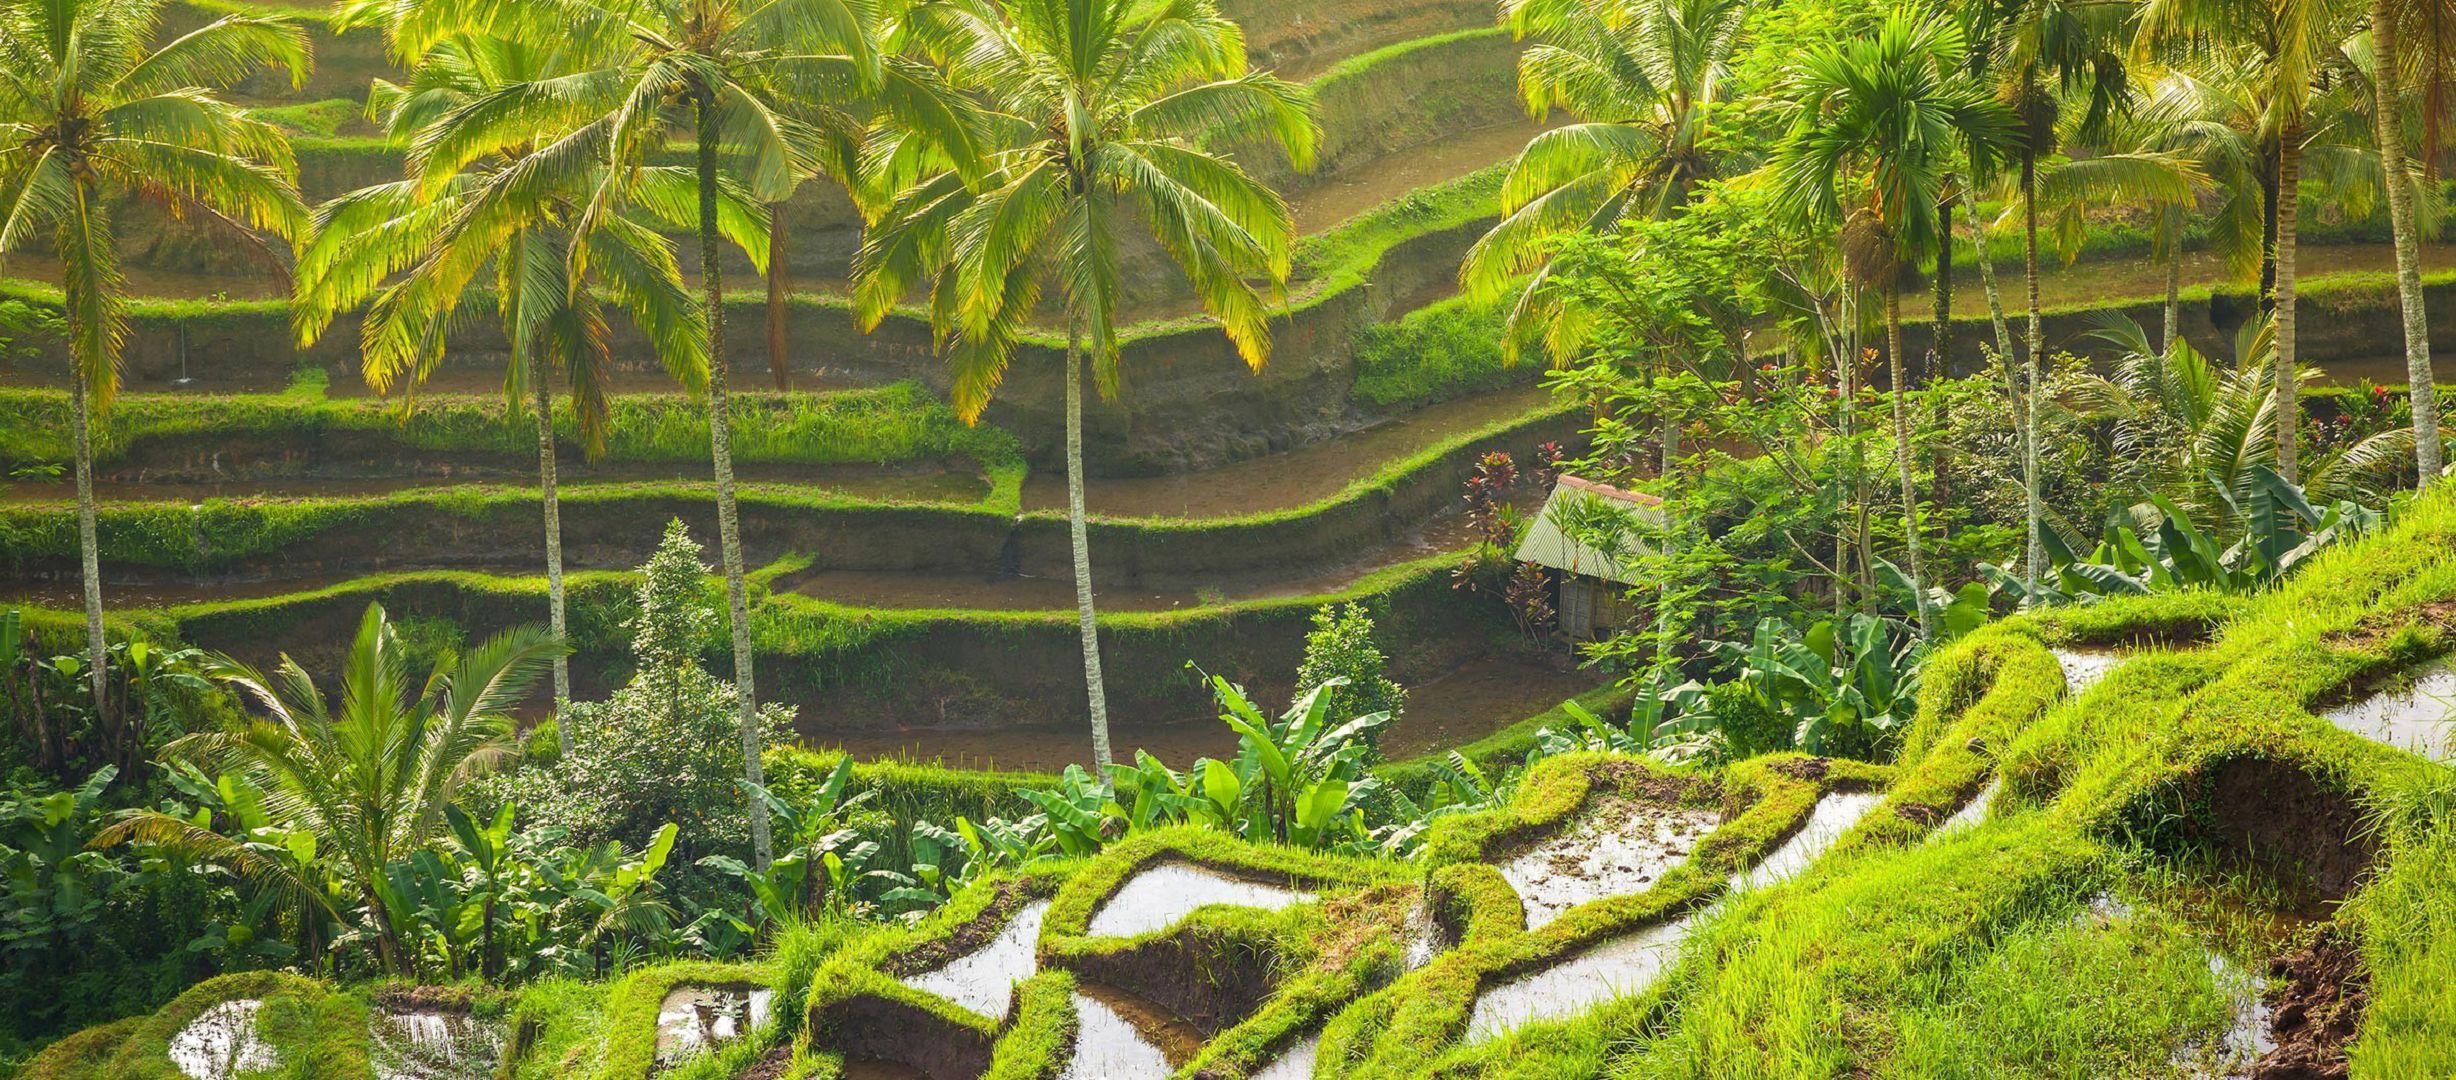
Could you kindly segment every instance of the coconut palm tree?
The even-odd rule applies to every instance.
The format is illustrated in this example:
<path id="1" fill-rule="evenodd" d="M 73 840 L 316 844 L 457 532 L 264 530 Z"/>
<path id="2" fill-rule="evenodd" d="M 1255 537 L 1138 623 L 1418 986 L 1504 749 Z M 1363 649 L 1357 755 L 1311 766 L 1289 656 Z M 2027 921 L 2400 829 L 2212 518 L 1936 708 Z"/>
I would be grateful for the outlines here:
<path id="1" fill-rule="evenodd" d="M 2298 440 L 2301 409 L 2297 394 L 2295 248 L 2303 156 L 2310 130 L 2305 121 L 2314 82 L 2344 36 L 2350 14 L 2346 0 L 2145 0 L 2137 14 L 2136 54 L 2168 53 L 2199 60 L 2206 66 L 2247 65 L 2255 74 L 2266 106 L 2260 129 L 2274 150 L 2274 280 L 2269 290 L 2274 319 L 2275 357 L 2271 372 L 2279 473 L 2299 481 Z"/>
<path id="2" fill-rule="evenodd" d="M 307 215 L 291 180 L 295 168 L 281 132 L 217 97 L 211 88 L 230 85 L 261 70 L 279 69 L 302 81 L 309 65 L 304 35 L 285 17 L 227 15 L 155 48 L 158 2 L 104 3 L 93 0 L 0 0 L 0 138 L 0 257 L 46 240 L 60 265 L 71 384 L 77 515 L 90 682 L 98 713 L 105 708 L 106 660 L 92 474 L 92 419 L 116 398 L 126 324 L 113 204 L 130 199 L 287 240 L 304 232 Z"/>
<path id="3" fill-rule="evenodd" d="M 1459 271 L 1464 292 L 1474 302 L 1490 302 L 1517 288 L 1503 341 L 1512 358 L 1540 339 L 1556 357 L 1572 354 L 1585 323 L 1548 288 L 1549 239 L 1569 231 L 1607 232 L 1623 218 L 1661 216 L 1682 205 L 1696 182 L 1714 175 L 1715 158 L 1700 147 L 1711 110 L 1720 100 L 1728 62 L 1737 41 L 1745 6 L 1737 0 L 1503 0 L 1503 14 L 1514 35 L 1533 40 L 1519 60 L 1519 87 L 1530 112 L 1540 117 L 1556 107 L 1586 119 L 1535 135 L 1514 162 L 1502 187 L 1502 218 L 1469 251 Z"/>
<path id="4" fill-rule="evenodd" d="M 619 212 L 586 237 L 588 277 L 573 281 L 567 251 L 580 239 L 570 229 L 594 188 L 595 170 L 540 167 L 566 155 L 587 163 L 603 160 L 602 129 L 577 128 L 549 141 L 552 149 L 530 159 L 534 147 L 511 147 L 438 181 L 428 179 L 419 146 L 451 143 L 474 101 L 507 86 L 548 76 L 558 53 L 478 32 L 464 32 L 435 44 L 416 60 L 408 87 L 377 80 L 369 99 L 394 139 L 412 146 L 409 178 L 347 193 L 318 208 L 316 237 L 302 249 L 292 311 L 302 345 L 313 343 L 339 313 L 373 300 L 360 329 L 363 371 L 372 388 L 413 393 L 443 359 L 446 334 L 482 281 L 509 346 L 504 392 L 516 411 L 526 397 L 535 422 L 546 556 L 550 631 L 560 637 L 567 628 L 556 460 L 552 372 L 568 380 L 583 452 L 602 453 L 611 362 L 604 308 L 609 303 L 626 312 L 678 383 L 697 391 L 706 378 L 702 320 L 667 241 L 636 216 Z M 671 225 L 687 224 L 692 178 L 686 169 L 661 166 L 640 182 L 660 197 L 639 199 Z M 762 224 L 751 209 L 729 199 L 724 207 L 728 236 L 750 251 Z M 570 698 L 568 658 L 554 660 L 552 689 L 557 702 Z M 563 750 L 571 734 L 557 725 Z"/>
<path id="5" fill-rule="evenodd" d="M 984 143 L 977 180 L 949 173 L 907 187 L 867 238 L 856 262 L 856 310 L 865 327 L 875 326 L 904 291 L 929 279 L 933 329 L 950 355 L 953 405 L 968 420 L 976 419 L 1003 378 L 1047 280 L 1055 280 L 1065 313 L 1065 450 L 1073 566 L 1095 762 L 1105 767 L 1111 759 L 1089 560 L 1083 488 L 1082 397 L 1086 360 L 1104 398 L 1118 388 L 1120 266 L 1116 237 L 1125 228 L 1148 227 L 1248 364 L 1260 368 L 1270 347 L 1265 305 L 1249 276 L 1284 282 L 1290 270 L 1292 225 L 1283 199 L 1211 147 L 1255 133 L 1278 142 L 1300 168 L 1309 167 L 1318 132 L 1306 93 L 1274 75 L 1247 71 L 1241 30 L 1208 0 L 1016 0 L 1003 4 L 958 0 L 915 13 L 957 84 L 979 94 Z"/>
<path id="6" fill-rule="evenodd" d="M 469 163 L 514 147 L 535 146 L 529 158 L 539 172 L 578 168 L 596 173 L 594 187 L 571 225 L 571 277 L 584 280 L 595 231 L 618 230 L 622 206 L 662 198 L 650 159 L 679 137 L 689 137 L 708 370 L 706 388 L 722 570 L 725 576 L 747 782 L 763 787 L 749 613 L 732 456 L 721 248 L 728 198 L 775 203 L 812 170 L 820 131 L 806 117 L 880 104 L 907 126 L 960 145 L 965 139 L 935 81 L 921 66 L 880 56 L 872 37 L 872 7 L 857 0 L 782 0 L 746 5 L 723 0 L 470 0 L 466 3 L 422 5 L 395 23 L 396 49 L 420 52 L 469 26 L 568 51 L 576 60 L 565 72 L 503 87 L 470 103 L 452 134 L 421 147 L 429 182 L 459 174 Z M 765 806 L 748 799 L 755 862 L 763 868 L 773 855 Z M 595 152 L 579 153 L 584 131 Z"/>
<path id="7" fill-rule="evenodd" d="M 286 656 L 271 678 L 226 656 L 213 659 L 207 674 L 229 685 L 264 714 L 237 727 L 188 735 L 164 748 L 165 757 L 244 776 L 264 791 L 263 809 L 281 830 L 312 838 L 318 864 L 339 880 L 335 891 L 305 877 L 302 868 L 257 852 L 248 842 L 216 834 L 184 817 L 138 810 L 95 838 L 97 847 L 133 839 L 165 843 L 195 858 L 218 860 L 346 923 L 344 904 L 361 904 L 375 924 L 379 958 L 389 973 L 415 974 L 387 901 L 387 869 L 439 839 L 447 827 L 445 812 L 469 780 L 517 756 L 510 711 L 525 698 L 550 658 L 563 650 L 559 641 L 533 626 L 506 631 L 458 657 L 445 656 L 423 682 L 411 680 L 407 656 L 381 605 L 368 605 L 339 676 L 338 712 L 299 664 Z"/>
<path id="8" fill-rule="evenodd" d="M 2389 212 L 2406 355 L 2418 485 L 2427 486 L 2440 472 L 2442 447 L 2422 285 L 2414 190 L 2404 148 L 2406 114 L 2403 79 L 2408 67 L 2422 68 L 2426 84 L 2437 87 L 2448 64 L 2438 53 L 2446 46 L 2451 20 L 2439 5 L 2401 3 L 2396 0 L 2371 0 L 2369 7 L 2373 117 L 2381 175 Z M 2422 23 L 2421 47 L 2412 56 L 2402 44 L 2408 21 Z M 2425 101 L 2426 127 L 2435 132 L 2439 103 Z"/>
<path id="9" fill-rule="evenodd" d="M 2126 7 L 2071 0 L 2020 0 L 1992 25 L 1991 65 L 1998 80 L 1997 95 L 2010 109 L 2014 124 L 2009 149 L 2015 162 L 2023 216 L 2027 318 L 2022 361 L 2023 389 L 2018 407 L 2022 421 L 2027 545 L 2025 581 L 2043 560 L 2037 412 L 2043 347 L 2036 212 L 2038 166 L 2057 152 L 2063 97 L 2076 94 L 2086 102 L 2079 128 L 2085 135 L 2096 134 L 2120 110 L 2130 87 L 2122 71 L 2119 33 L 2128 14 Z"/>
<path id="10" fill-rule="evenodd" d="M 1840 239 L 1854 279 L 1881 292 L 1884 302 L 1897 475 L 1903 506 L 1907 562 L 1922 635 L 1929 631 L 1900 329 L 1901 277 L 1916 255 L 1937 243 L 1936 195 L 1967 141 L 1991 145 L 2006 139 L 2011 125 L 2006 110 L 1969 81 L 1955 77 L 1968 47 L 1958 24 L 1949 19 L 1898 9 L 1868 38 L 1826 46 L 1811 53 L 1794 73 L 1788 92 L 1797 115 L 1771 166 L 1790 210 L 1813 221 L 1843 221 Z"/>

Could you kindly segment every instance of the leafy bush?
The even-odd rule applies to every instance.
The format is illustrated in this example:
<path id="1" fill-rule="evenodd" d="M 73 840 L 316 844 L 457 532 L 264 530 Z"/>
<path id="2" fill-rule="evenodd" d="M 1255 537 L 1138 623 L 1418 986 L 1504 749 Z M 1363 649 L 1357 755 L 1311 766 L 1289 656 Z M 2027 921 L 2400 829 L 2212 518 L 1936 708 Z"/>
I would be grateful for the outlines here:
<path id="1" fill-rule="evenodd" d="M 749 834 L 735 686 L 710 674 L 699 664 L 700 646 L 714 630 L 716 614 L 698 547 L 677 519 L 643 568 L 636 613 L 624 624 L 633 632 L 634 678 L 603 701 L 566 704 L 554 722 L 571 736 L 571 750 L 549 765 L 523 769 L 492 788 L 493 800 L 514 802 L 530 813 L 530 825 L 562 828 L 574 843 L 593 844 L 612 839 L 644 844 L 664 823 L 680 826 L 677 854 L 688 863 L 715 854 L 746 855 Z M 770 703 L 759 711 L 767 740 L 780 741 L 789 733 L 794 713 L 789 707 Z"/>
<path id="2" fill-rule="evenodd" d="M 2222 485 L 2215 489 L 2230 513 L 2224 523 L 2197 524 L 2178 504 L 2160 494 L 2109 518 L 2099 544 L 2086 556 L 2079 556 L 2056 530 L 2046 530 L 2042 537 L 2052 574 L 2043 576 L 2028 600 L 2044 603 L 2064 603 L 2111 595 L 2138 595 L 2198 588 L 2239 594 L 2266 588 L 2322 549 L 2378 529 L 2385 515 L 2345 499 L 2322 509 L 2308 502 L 2302 489 L 2265 466 L 2253 466 L 2249 496 L 2238 500 Z M 2018 596 L 2025 593 L 2020 577 L 1994 565 L 1982 568 L 2002 587 Z M 2227 527 L 2237 539 L 2221 548 L 2220 527 Z"/>
<path id="3" fill-rule="evenodd" d="M 1298 697 L 1328 685 L 1326 708 L 1332 716 L 1359 716 L 1371 713 L 1385 713 L 1394 724 L 1403 712 L 1407 691 L 1385 675 L 1386 657 L 1373 638 L 1374 621 L 1361 605 L 1352 602 L 1341 605 L 1327 605 L 1314 614 L 1296 681 Z"/>

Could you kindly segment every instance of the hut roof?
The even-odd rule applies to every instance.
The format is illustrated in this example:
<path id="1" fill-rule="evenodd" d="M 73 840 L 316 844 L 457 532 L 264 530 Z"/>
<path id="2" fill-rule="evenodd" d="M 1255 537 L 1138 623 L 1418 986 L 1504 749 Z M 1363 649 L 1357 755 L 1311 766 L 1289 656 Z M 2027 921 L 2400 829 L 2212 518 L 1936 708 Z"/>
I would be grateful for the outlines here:
<path id="1" fill-rule="evenodd" d="M 1514 555 L 1516 559 L 1567 572 L 1629 584 L 1641 584 L 1635 571 L 1610 554 L 1569 537 L 1558 524 L 1564 518 L 1591 517 L 1599 512 L 1618 512 L 1650 526 L 1662 524 L 1662 500 L 1654 495 L 1631 491 L 1563 473 Z M 1631 538 L 1632 552 L 1646 549 L 1643 539 Z"/>

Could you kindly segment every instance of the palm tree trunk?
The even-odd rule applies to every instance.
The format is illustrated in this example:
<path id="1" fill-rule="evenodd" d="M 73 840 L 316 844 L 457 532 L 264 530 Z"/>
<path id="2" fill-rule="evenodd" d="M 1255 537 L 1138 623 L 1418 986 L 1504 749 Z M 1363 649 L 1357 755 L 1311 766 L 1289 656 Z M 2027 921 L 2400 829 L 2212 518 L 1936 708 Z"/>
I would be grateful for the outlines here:
<path id="1" fill-rule="evenodd" d="M 2008 323 L 1989 248 L 1989 235 L 1973 213 L 1971 229 L 1983 290 L 1988 306 L 1997 353 L 2010 367 L 2014 355 Z"/>
<path id="2" fill-rule="evenodd" d="M 2374 83 L 2379 150 L 2387 192 L 2402 313 L 2413 429 L 2416 437 L 2417 486 L 2426 487 L 2440 472 L 2440 443 L 2426 315 L 2421 285 L 2417 233 L 2403 141 L 2401 96 L 2397 66 L 2402 60 L 2394 19 L 2387 0 L 2372 0 L 2370 7 L 2376 72 Z"/>
<path id="3" fill-rule="evenodd" d="M 92 448 L 89 393 L 82 371 L 72 371 L 75 475 L 83 602 L 87 632 L 89 680 L 98 722 L 107 715 L 107 644 L 104 630 L 99 568 L 97 509 L 92 486 Z M 73 312 L 86 309 L 72 299 L 66 309 Z"/>
<path id="4" fill-rule="evenodd" d="M 2262 256 L 2258 294 L 2261 313 L 2266 314 L 2272 311 L 2277 267 L 2278 215 L 2280 207 L 2278 170 L 2274 167 L 2281 161 L 2278 145 L 2263 145 L 2261 174 L 2263 223 Z"/>
<path id="5" fill-rule="evenodd" d="M 2041 401 L 2041 352 L 2043 345 L 2040 308 L 2035 156 L 2025 149 L 2021 161 L 2025 241 L 2024 254 L 2027 319 L 2023 365 L 2025 389 L 2017 411 L 2023 427 L 2023 479 L 2025 499 L 2026 543 L 2024 565 L 2025 588 L 2033 594 L 2043 558 L 2043 517 L 2039 468 L 2039 414 Z"/>
<path id="6" fill-rule="evenodd" d="M 743 558 L 730 445 L 730 408 L 727 393 L 728 364 L 723 344 L 723 307 L 716 189 L 717 177 L 715 108 L 709 92 L 703 87 L 697 104 L 699 231 L 706 313 L 709 411 L 722 566 L 726 585 L 745 776 L 750 785 L 764 784 Z M 765 870 L 773 859 L 768 816 L 764 802 L 745 793 L 756 869 Z"/>
<path id="7" fill-rule="evenodd" d="M 1921 385 L 1932 387 L 1949 377 L 1953 333 L 1952 300 L 1953 210 L 1957 195 L 1938 200 L 1939 245 L 1935 261 L 1934 304 L 1925 375 Z M 1929 404 L 1929 423 L 1938 436 L 1929 456 L 1931 501 L 1939 507 L 1952 506 L 1952 456 L 1943 394 L 1932 395 Z"/>
<path id="8" fill-rule="evenodd" d="M 1083 421 L 1082 385 L 1084 377 L 1080 317 L 1070 309 L 1065 378 L 1066 459 L 1070 539 L 1095 765 L 1103 772 L 1112 760 L 1107 706 L 1098 639 L 1094 595 L 1091 581 L 1084 488 Z"/>
<path id="9" fill-rule="evenodd" d="M 1931 631 L 1925 589 L 1912 456 L 1914 449 L 1908 417 L 1908 388 L 1902 356 L 1899 282 L 1888 282 L 1885 291 L 1889 371 L 1896 460 L 1905 531 L 1905 551 L 1920 635 L 1927 639 Z"/>
<path id="10" fill-rule="evenodd" d="M 770 216 L 768 255 L 766 321 L 768 355 L 774 388 L 781 391 L 791 389 L 791 371 L 786 338 L 785 305 L 788 283 L 785 261 L 786 231 L 785 225 L 786 201 L 779 200 L 769 204 Z"/>
<path id="11" fill-rule="evenodd" d="M 542 357 L 531 356 L 528 365 L 536 421 L 549 602 L 549 627 L 558 641 L 567 638 L 567 627 L 562 548 L 559 520 L 558 475 L 553 424 L 551 387 Z M 571 733 L 561 706 L 570 699 L 569 665 L 567 656 L 559 651 L 553 660 L 552 684 L 559 752 L 568 756 L 571 751 Z"/>
<path id="12" fill-rule="evenodd" d="M 2275 435 L 2280 474 L 2290 481 L 2299 482 L 2298 440 L 2300 417 L 2296 380 L 2296 287 L 2295 260 L 2301 138 L 2298 121 L 2288 119 L 2280 135 L 2278 180 L 2274 328 L 2274 403 Z"/>
<path id="13" fill-rule="evenodd" d="M 2182 210 L 2170 206 L 2161 212 L 2161 231 L 2168 255 L 2166 290 L 2160 351 L 2162 355 L 2171 356 L 2179 334 L 2179 296 L 2183 263 L 2182 234 Z"/>

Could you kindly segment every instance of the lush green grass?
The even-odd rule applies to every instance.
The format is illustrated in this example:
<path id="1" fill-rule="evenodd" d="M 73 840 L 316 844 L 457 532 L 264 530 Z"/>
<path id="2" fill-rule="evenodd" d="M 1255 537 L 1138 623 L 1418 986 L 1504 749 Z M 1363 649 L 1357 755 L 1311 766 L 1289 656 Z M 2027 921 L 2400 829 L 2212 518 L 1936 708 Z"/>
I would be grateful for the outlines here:
<path id="1" fill-rule="evenodd" d="M 1542 366 L 1531 360 L 1516 366 L 1506 365 L 1500 338 L 1504 303 L 1476 304 L 1455 296 L 1420 308 L 1392 322 L 1364 329 L 1357 337 L 1356 376 L 1350 400 L 1372 409 L 1444 401 L 1474 391 L 1534 378 Z"/>
<path id="2" fill-rule="evenodd" d="M 285 394 L 127 395 L 100 419 L 94 433 L 98 461 L 114 461 L 151 440 L 285 439 L 304 442 L 350 435 L 405 451 L 502 455 L 524 462 L 536 456 L 535 426 L 527 410 L 515 413 L 501 397 L 424 396 L 410 409 L 370 399 L 325 399 L 311 378 Z M 739 462 L 822 465 L 901 462 L 962 457 L 993 466 L 1020 463 L 1020 448 L 1011 435 L 994 427 L 965 425 L 938 397 L 916 383 L 904 382 L 876 388 L 816 393 L 745 393 L 734 397 L 734 455 Z M 706 406 L 683 395 L 619 395 L 611 399 L 605 439 L 605 457 L 616 462 L 699 462 L 708 459 Z M 62 391 L 0 388 L 0 469 L 66 461 L 72 450 L 68 396 Z M 578 423 L 567 399 L 558 401 L 556 428 L 560 439 L 577 446 Z"/>

